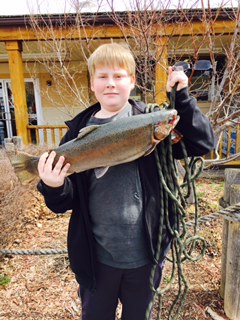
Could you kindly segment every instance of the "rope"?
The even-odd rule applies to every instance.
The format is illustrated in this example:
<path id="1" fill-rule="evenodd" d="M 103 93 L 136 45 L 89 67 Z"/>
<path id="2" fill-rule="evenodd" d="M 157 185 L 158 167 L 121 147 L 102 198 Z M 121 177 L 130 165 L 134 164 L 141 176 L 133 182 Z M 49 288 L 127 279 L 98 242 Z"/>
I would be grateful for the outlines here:
<path id="1" fill-rule="evenodd" d="M 219 210 L 218 212 L 215 212 L 205 216 L 199 218 L 198 221 L 198 225 L 201 224 L 215 220 L 222 217 L 229 219 L 231 218 L 231 221 L 238 222 L 237 216 L 239 215 L 240 209 L 240 204 L 235 205 L 227 207 L 227 208 Z M 29 249 L 0 249 L 0 255 L 48 255 L 63 254 L 67 254 L 67 250 L 65 249 L 37 249 L 33 250 Z M 191 220 L 185 223 L 186 227 L 193 227 L 195 224 L 195 220 Z"/>
<path id="2" fill-rule="evenodd" d="M 0 249 L 0 255 L 46 255 L 63 254 L 67 254 L 67 250 L 65 249 L 37 249 L 33 250 L 27 249 Z M 210 213 L 209 215 L 202 217 L 198 219 L 198 224 L 209 222 L 216 219 L 220 218 L 221 216 L 229 218 L 228 214 L 230 213 L 233 217 L 232 221 L 236 221 L 235 215 L 236 211 L 240 211 L 240 204 L 234 206 L 230 206 L 225 209 L 221 210 L 217 212 Z M 193 227 L 195 224 L 195 220 L 191 220 L 191 221 L 186 222 L 186 226 L 189 227 Z"/>
<path id="3" fill-rule="evenodd" d="M 0 255 L 46 255 L 63 254 L 67 254 L 67 250 L 65 249 L 37 249 L 33 250 L 27 249 L 12 249 L 14 250 L 8 249 L 0 249 Z"/>
<path id="4" fill-rule="evenodd" d="M 177 319 L 182 309 L 185 300 L 189 285 L 184 275 L 182 264 L 184 260 L 197 261 L 205 254 L 206 244 L 205 240 L 197 235 L 198 219 L 198 204 L 195 186 L 195 180 L 201 173 L 203 166 L 203 161 L 201 157 L 188 159 L 186 148 L 184 142 L 180 142 L 182 147 L 185 175 L 182 183 L 180 186 L 178 173 L 173 156 L 172 151 L 171 134 L 165 140 L 161 142 L 158 148 L 154 150 L 159 178 L 160 202 L 158 241 L 155 256 L 155 261 L 160 261 L 162 241 L 168 232 L 172 238 L 171 247 L 171 256 L 172 268 L 170 280 L 165 287 L 154 288 L 154 280 L 157 268 L 157 262 L 152 268 L 150 278 L 150 286 L 153 293 L 153 298 L 149 305 L 144 319 L 149 320 L 154 301 L 156 300 L 157 304 L 155 309 L 157 313 L 157 320 L 161 320 L 162 300 L 164 293 L 170 289 L 176 277 L 178 281 L 178 292 L 170 307 L 168 314 L 168 319 Z M 194 221 L 189 226 L 186 222 L 186 200 L 189 196 L 192 189 L 193 190 L 195 201 Z M 170 105 L 167 109 L 175 108 L 176 85 L 170 95 Z M 193 256 L 194 249 L 200 244 L 201 251 L 197 256 Z M 170 211 L 174 213 L 175 221 L 171 221 L 169 215 Z M 187 227 L 193 226 L 193 234 L 190 234 Z M 155 111 L 148 109 L 148 112 Z"/>
<path id="5" fill-rule="evenodd" d="M 219 213 L 220 214 L 224 217 L 224 219 L 234 222 L 240 222 L 240 203 L 237 203 L 237 204 L 229 206 L 225 208 L 220 210 Z"/>

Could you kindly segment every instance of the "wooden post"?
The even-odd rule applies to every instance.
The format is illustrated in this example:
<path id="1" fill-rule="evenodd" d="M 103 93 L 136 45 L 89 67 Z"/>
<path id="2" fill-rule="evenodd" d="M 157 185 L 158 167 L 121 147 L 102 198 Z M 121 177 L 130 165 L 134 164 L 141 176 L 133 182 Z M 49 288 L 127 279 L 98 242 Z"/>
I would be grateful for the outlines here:
<path id="1" fill-rule="evenodd" d="M 222 259 L 222 267 L 221 286 L 220 293 L 224 298 L 224 310 L 227 316 L 231 320 L 240 320 L 240 223 L 239 212 L 234 219 L 229 217 L 225 219 L 223 246 Z M 225 190 L 224 199 L 231 205 L 233 205 L 240 202 L 240 169 L 225 169 Z"/>
<path id="2" fill-rule="evenodd" d="M 231 189 L 231 185 L 236 184 L 240 184 L 240 171 L 239 169 L 229 168 L 230 169 L 225 169 L 225 175 L 224 192 L 224 200 L 228 205 L 232 205 L 238 202 L 235 201 L 234 203 L 232 203 L 230 201 Z"/>
<path id="3" fill-rule="evenodd" d="M 6 41 L 6 49 L 8 53 L 9 63 L 9 68 L 12 86 L 13 95 L 14 103 L 14 110 L 16 123 L 17 135 L 22 137 L 23 143 L 26 144 L 28 143 L 27 133 L 28 117 L 27 105 L 26 96 L 26 92 L 24 78 L 24 71 L 22 58 L 21 54 L 22 46 L 20 41 Z"/>
<path id="4" fill-rule="evenodd" d="M 227 316 L 232 320 L 240 320 L 240 222 L 233 222 L 229 221 L 228 238 L 227 252 L 226 275 L 225 289 L 224 300 L 224 309 Z"/>
<path id="5" fill-rule="evenodd" d="M 160 37 L 156 39 L 156 57 L 155 86 L 156 100 L 155 100 L 157 104 L 161 104 L 167 100 L 166 91 L 167 74 L 168 58 L 168 39 L 165 37 L 158 36 Z"/>
<path id="6" fill-rule="evenodd" d="M 227 250 L 228 234 L 228 227 L 229 221 L 225 219 L 224 219 L 223 223 L 222 240 L 222 247 L 221 266 L 221 276 L 220 291 L 220 295 L 224 300 L 225 291 L 226 273 L 227 254 Z"/>
<path id="7" fill-rule="evenodd" d="M 221 277 L 220 294 L 223 299 L 224 299 L 225 290 L 226 274 L 227 253 L 228 234 L 228 230 L 229 222 L 226 218 L 223 222 L 222 243 L 222 247 L 221 268 Z M 231 185 L 239 182 L 240 184 L 240 171 L 237 169 L 225 169 L 224 195 L 223 199 L 226 206 L 229 206 L 230 204 Z"/>

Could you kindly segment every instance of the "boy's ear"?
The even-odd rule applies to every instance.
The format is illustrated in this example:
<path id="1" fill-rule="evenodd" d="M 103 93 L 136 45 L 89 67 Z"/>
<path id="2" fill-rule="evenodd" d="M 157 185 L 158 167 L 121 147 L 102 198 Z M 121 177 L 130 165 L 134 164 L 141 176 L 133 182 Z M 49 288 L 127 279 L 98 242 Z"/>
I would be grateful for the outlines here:
<path id="1" fill-rule="evenodd" d="M 94 90 L 92 78 L 90 80 L 90 87 L 93 92 L 94 92 Z"/>
<path id="2" fill-rule="evenodd" d="M 134 75 L 132 75 L 131 80 L 131 91 L 135 86 L 136 80 L 136 76 Z"/>

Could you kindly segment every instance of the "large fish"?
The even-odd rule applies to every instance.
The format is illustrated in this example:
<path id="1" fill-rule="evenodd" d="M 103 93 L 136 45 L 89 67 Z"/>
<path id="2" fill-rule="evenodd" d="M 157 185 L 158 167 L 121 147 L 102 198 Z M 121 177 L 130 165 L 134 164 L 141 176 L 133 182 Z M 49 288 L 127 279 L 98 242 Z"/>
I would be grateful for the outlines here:
<path id="1" fill-rule="evenodd" d="M 90 169 L 97 168 L 95 172 L 98 178 L 105 174 L 109 166 L 112 166 L 132 161 L 142 156 L 146 156 L 153 151 L 157 144 L 169 135 L 171 131 L 176 125 L 179 119 L 177 115 L 177 111 L 173 109 L 161 109 L 163 110 L 118 119 L 103 125 L 94 125 L 83 128 L 79 133 L 78 137 L 54 149 L 57 155 L 56 160 L 62 155 L 65 157 L 65 163 L 71 163 L 69 173 L 80 172 Z M 16 174 L 23 184 L 32 181 L 34 177 L 38 175 L 37 168 L 39 157 L 35 157 L 23 152 L 19 151 L 8 155 L 13 166 Z"/>

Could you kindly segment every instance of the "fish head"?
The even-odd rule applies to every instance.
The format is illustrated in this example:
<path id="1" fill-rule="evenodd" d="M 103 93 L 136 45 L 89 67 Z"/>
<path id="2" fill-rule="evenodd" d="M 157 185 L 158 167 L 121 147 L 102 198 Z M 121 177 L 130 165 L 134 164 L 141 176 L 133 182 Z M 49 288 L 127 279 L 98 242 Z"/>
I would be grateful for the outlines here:
<path id="1" fill-rule="evenodd" d="M 154 138 L 159 142 L 166 138 L 171 132 L 177 124 L 180 118 L 177 114 L 177 111 L 174 109 L 165 109 L 155 112 L 160 114 L 158 116 L 156 119 L 156 121 L 154 124 Z"/>

